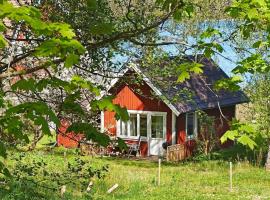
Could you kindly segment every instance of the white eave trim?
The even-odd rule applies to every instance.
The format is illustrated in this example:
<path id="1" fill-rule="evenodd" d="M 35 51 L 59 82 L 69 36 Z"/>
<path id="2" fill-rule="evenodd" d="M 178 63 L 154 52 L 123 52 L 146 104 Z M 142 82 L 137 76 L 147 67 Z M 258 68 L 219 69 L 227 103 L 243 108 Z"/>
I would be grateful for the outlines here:
<path id="1" fill-rule="evenodd" d="M 173 104 L 171 104 L 167 98 L 163 95 L 159 89 L 155 86 L 154 85 L 149 78 L 145 76 L 137 66 L 133 63 L 129 65 L 131 66 L 130 67 L 135 70 L 139 75 L 140 73 L 143 77 L 143 79 L 156 94 L 157 96 L 164 97 L 165 99 L 164 101 L 161 97 L 161 99 L 173 112 L 177 117 L 178 115 L 179 117 L 180 113 Z"/>

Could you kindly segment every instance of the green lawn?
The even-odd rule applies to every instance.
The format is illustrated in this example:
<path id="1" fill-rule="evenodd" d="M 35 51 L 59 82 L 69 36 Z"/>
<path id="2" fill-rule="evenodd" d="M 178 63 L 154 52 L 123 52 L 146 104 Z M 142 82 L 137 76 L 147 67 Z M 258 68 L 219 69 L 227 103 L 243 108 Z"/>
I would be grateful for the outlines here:
<path id="1" fill-rule="evenodd" d="M 137 161 L 125 159 L 107 158 L 92 158 L 88 156 L 82 156 L 83 160 L 90 163 L 95 167 L 99 167 L 108 164 L 109 166 L 109 171 L 104 179 L 94 179 L 93 189 L 91 192 L 93 199 L 169 199 L 216 199 L 270 199 L 270 173 L 261 168 L 251 166 L 247 163 L 234 163 L 233 168 L 233 191 L 229 192 L 229 181 L 228 171 L 229 167 L 227 162 L 221 161 L 203 161 L 195 163 L 191 162 L 175 164 L 170 164 L 162 163 L 161 180 L 161 186 L 156 186 L 158 167 L 157 162 L 149 161 Z M 64 170 L 63 149 L 60 150 L 46 151 L 39 150 L 25 155 L 30 159 L 36 159 L 41 157 L 49 163 L 49 167 L 54 170 Z M 18 186 L 7 195 L 0 199 L 35 199 L 35 197 L 25 197 L 25 191 L 21 191 L 20 186 Z M 83 193 L 79 192 L 67 185 L 67 195 L 64 199 L 89 199 L 89 197 L 84 197 Z M 60 199 L 58 192 L 51 193 L 49 190 L 43 199 Z M 116 183 L 120 185 L 111 195 L 105 192 Z M 74 151 L 68 151 L 67 156 L 67 160 L 72 160 L 73 157 L 78 156 Z M 11 167 L 14 163 L 9 163 Z"/>

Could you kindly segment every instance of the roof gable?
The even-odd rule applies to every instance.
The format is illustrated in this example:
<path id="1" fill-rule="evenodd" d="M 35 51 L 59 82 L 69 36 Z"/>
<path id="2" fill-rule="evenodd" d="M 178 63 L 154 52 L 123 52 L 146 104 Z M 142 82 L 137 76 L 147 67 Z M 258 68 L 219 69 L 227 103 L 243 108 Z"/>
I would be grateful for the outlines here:
<path id="1" fill-rule="evenodd" d="M 132 70 L 138 74 L 142 76 L 143 81 L 154 91 L 155 95 L 161 99 L 172 111 L 175 115 L 179 116 L 180 114 L 180 113 L 175 105 L 173 105 L 170 101 L 161 91 L 155 84 L 153 84 L 151 80 L 141 71 L 139 67 L 134 64 L 130 64 L 126 70 L 124 71 L 123 76 L 131 69 Z M 119 78 L 113 80 L 109 89 L 113 88 L 119 80 Z"/>
<path id="2" fill-rule="evenodd" d="M 151 77 L 151 73 L 146 69 L 139 67 L 139 64 L 131 63 L 125 71 L 124 70 L 123 77 L 129 69 L 131 69 L 141 76 L 145 82 L 154 92 L 156 96 L 160 97 L 167 106 L 178 116 L 179 114 L 194 111 L 200 109 L 204 110 L 214 108 L 227 106 L 234 105 L 241 103 L 248 102 L 248 99 L 245 94 L 241 91 L 234 92 L 222 90 L 224 91 L 214 92 L 213 88 L 215 81 L 228 77 L 224 71 L 216 65 L 215 65 L 213 61 L 208 59 L 202 59 L 200 63 L 204 65 L 202 74 L 191 74 L 191 78 L 181 83 L 177 83 L 177 74 L 169 77 Z M 118 82 L 119 78 L 112 81 L 111 88 Z M 189 91 L 192 93 L 192 97 L 181 92 Z"/>

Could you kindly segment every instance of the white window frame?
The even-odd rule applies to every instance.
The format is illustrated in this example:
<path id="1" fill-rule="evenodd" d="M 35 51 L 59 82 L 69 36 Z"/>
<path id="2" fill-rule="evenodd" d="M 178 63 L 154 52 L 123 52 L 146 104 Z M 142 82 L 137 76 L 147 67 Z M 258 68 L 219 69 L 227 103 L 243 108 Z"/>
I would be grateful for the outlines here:
<path id="1" fill-rule="evenodd" d="M 198 117 L 196 112 L 188 112 L 190 113 L 186 113 L 185 118 L 185 127 L 186 137 L 186 141 L 192 140 L 196 138 L 198 133 Z M 187 133 L 188 129 L 187 131 L 188 127 L 187 128 L 188 124 L 188 116 L 189 114 L 193 114 L 194 118 L 193 116 L 193 121 L 194 125 L 193 134 L 189 136 L 188 135 Z"/>
<path id="2" fill-rule="evenodd" d="M 140 115 L 146 115 L 147 117 L 147 136 L 148 137 L 142 136 L 142 140 L 146 140 L 151 137 L 151 124 L 152 126 L 151 116 L 162 116 L 163 118 L 163 139 L 166 138 L 166 132 L 167 112 L 163 112 L 147 111 L 129 110 L 128 111 L 129 115 L 132 114 L 137 114 L 137 136 L 130 136 L 130 121 L 127 122 L 128 124 L 127 136 L 121 135 L 120 134 L 120 124 L 121 120 L 118 120 L 116 130 L 117 128 L 117 136 L 121 138 L 126 139 L 137 140 L 140 135 Z"/>

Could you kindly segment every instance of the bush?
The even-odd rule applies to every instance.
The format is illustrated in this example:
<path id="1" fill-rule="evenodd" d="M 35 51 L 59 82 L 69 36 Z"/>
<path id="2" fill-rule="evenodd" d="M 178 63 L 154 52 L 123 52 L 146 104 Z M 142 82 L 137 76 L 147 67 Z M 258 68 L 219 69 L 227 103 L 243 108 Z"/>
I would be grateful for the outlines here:
<path id="1" fill-rule="evenodd" d="M 4 183 L 0 185 L 0 194 L 4 196 L 7 199 L 41 199 L 49 194 L 56 194 L 55 198 L 59 197 L 60 189 L 63 185 L 67 186 L 69 192 L 66 193 L 67 196 L 73 192 L 88 196 L 86 189 L 89 183 L 92 178 L 103 179 L 108 170 L 108 166 L 104 166 L 100 168 L 96 169 L 91 166 L 91 164 L 78 157 L 74 157 L 66 159 L 57 160 L 53 161 L 59 163 L 52 163 L 48 164 L 49 160 L 44 159 L 45 154 L 32 157 L 23 153 L 21 153 L 11 157 L 13 165 L 10 169 L 11 177 L 1 177 L 1 182 Z M 52 199 L 54 199 L 54 195 L 52 195 Z M 40 152 L 34 152 L 37 154 Z"/>
<path id="2" fill-rule="evenodd" d="M 240 144 L 235 144 L 235 145 L 229 148 L 211 152 L 211 153 L 207 155 L 203 154 L 198 154 L 191 158 L 192 161 L 202 161 L 215 160 L 232 161 L 234 162 L 247 161 L 252 164 L 258 166 L 263 166 L 266 160 L 266 156 L 268 151 L 267 147 L 262 146 L 261 148 L 257 148 L 253 150 L 247 147 Z"/>

